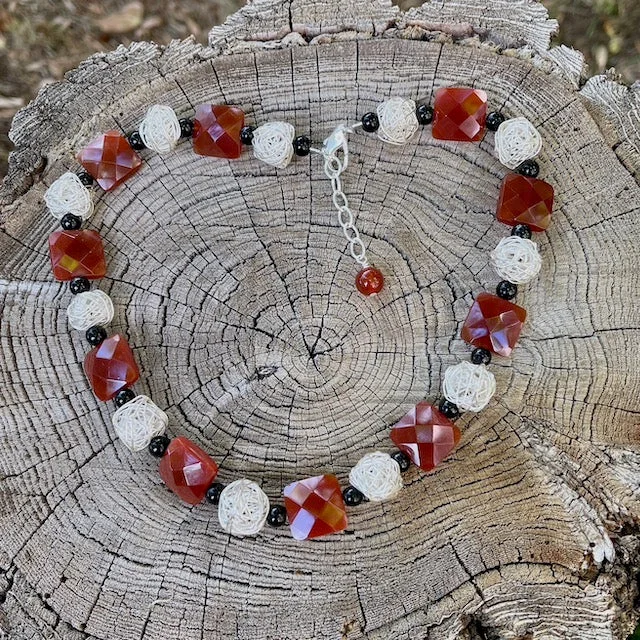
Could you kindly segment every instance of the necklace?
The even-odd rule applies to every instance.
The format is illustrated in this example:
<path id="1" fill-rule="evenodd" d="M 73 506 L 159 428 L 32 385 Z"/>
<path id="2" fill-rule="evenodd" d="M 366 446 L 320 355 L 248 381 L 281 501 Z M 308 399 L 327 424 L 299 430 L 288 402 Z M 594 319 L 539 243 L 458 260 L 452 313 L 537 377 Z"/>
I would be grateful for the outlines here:
<path id="1" fill-rule="evenodd" d="M 136 131 L 126 135 L 111 130 L 95 138 L 76 156 L 84 170 L 64 173 L 48 188 L 44 199 L 51 214 L 61 222 L 62 230 L 51 233 L 49 245 L 54 278 L 68 282 L 73 297 L 67 311 L 70 326 L 84 332 L 92 350 L 85 356 L 84 369 L 95 395 L 102 401 L 114 400 L 117 408 L 111 419 L 119 439 L 133 452 L 146 449 L 160 459 L 159 470 L 163 482 L 184 501 L 195 506 L 205 499 L 218 507 L 219 526 L 232 535 L 257 535 L 266 524 L 277 528 L 289 522 L 293 538 L 301 540 L 343 531 L 348 526 L 346 509 L 367 501 L 382 501 L 396 496 L 402 487 L 402 474 L 412 463 L 429 473 L 456 447 L 461 435 L 454 421 L 462 411 L 478 412 L 488 404 L 496 390 L 495 378 L 487 368 L 493 354 L 509 356 L 518 340 L 527 313 L 513 302 L 519 285 L 530 282 L 541 270 L 541 258 L 531 233 L 544 231 L 550 224 L 554 188 L 538 178 L 539 166 L 535 160 L 542 148 L 541 135 L 525 117 L 506 118 L 500 112 L 487 113 L 487 93 L 464 86 L 438 89 L 432 106 L 395 96 L 383 102 L 353 125 L 340 124 L 318 149 L 286 122 L 269 122 L 257 127 L 245 125 L 245 115 L 237 106 L 201 104 L 192 118 L 178 118 L 171 106 L 153 105 Z M 385 285 L 382 271 L 370 265 L 340 178 L 349 165 L 349 137 L 360 131 L 377 134 L 384 143 L 402 146 L 415 137 L 421 125 L 432 125 L 433 139 L 478 143 L 488 130 L 494 132 L 495 153 L 502 164 L 512 170 L 502 181 L 496 219 L 512 227 L 511 235 L 501 239 L 489 258 L 500 279 L 495 293 L 478 293 L 461 330 L 461 338 L 474 347 L 470 360 L 446 368 L 442 385 L 443 399 L 436 405 L 421 401 L 391 427 L 390 438 L 398 449 L 392 453 L 367 452 L 349 472 L 349 484 L 343 490 L 336 475 L 325 474 L 293 482 L 283 489 L 284 505 L 272 504 L 256 482 L 242 478 L 225 485 L 216 481 L 219 466 L 206 452 L 182 435 L 171 439 L 165 434 L 170 418 L 147 395 L 136 395 L 131 388 L 140 376 L 129 342 L 120 334 L 108 336 L 105 328 L 114 317 L 114 305 L 106 293 L 90 287 L 90 281 L 106 275 L 106 261 L 99 233 L 80 227 L 94 212 L 92 189 L 95 182 L 106 191 L 114 190 L 143 166 L 139 151 L 146 149 L 162 154 L 170 153 L 181 139 L 192 138 L 193 149 L 199 155 L 230 159 L 240 158 L 243 147 L 252 147 L 255 158 L 283 170 L 295 156 L 319 155 L 332 188 L 332 200 L 351 255 L 360 268 L 355 279 L 356 289 L 366 297 L 380 293 Z"/>

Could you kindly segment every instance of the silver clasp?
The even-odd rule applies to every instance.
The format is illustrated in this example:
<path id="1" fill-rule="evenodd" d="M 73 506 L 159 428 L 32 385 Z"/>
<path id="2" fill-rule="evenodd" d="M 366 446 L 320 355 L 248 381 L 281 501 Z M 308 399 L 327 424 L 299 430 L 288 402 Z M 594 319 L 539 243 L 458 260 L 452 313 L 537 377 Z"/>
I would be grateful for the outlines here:
<path id="1" fill-rule="evenodd" d="M 343 123 L 336 127 L 329 137 L 326 138 L 323 143 L 322 153 L 325 158 L 336 156 L 338 151 L 342 150 L 344 158 L 342 165 L 343 170 L 348 166 L 348 141 L 347 134 L 353 132 L 353 128 Z"/>

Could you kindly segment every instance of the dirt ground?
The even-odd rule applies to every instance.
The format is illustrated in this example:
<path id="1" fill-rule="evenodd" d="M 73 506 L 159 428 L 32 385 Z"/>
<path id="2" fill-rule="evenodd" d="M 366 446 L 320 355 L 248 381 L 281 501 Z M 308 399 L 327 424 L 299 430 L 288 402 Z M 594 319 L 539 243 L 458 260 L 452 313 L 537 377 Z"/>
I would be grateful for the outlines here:
<path id="1" fill-rule="evenodd" d="M 5 175 L 7 158 L 11 145 L 7 135 L 13 114 L 33 98 L 41 86 L 60 79 L 66 71 L 94 52 L 111 50 L 121 43 L 127 44 L 134 40 L 147 39 L 162 43 L 193 34 L 199 42 L 205 42 L 209 27 L 221 22 L 242 4 L 242 0 L 149 0 L 139 1 L 117 0 L 0 0 L 0 176 Z M 629 83 L 640 77 L 640 2 L 636 0 L 542 0 L 552 15 L 560 20 L 561 28 L 558 40 L 583 51 L 593 74 L 613 66 Z M 395 0 L 404 8 L 418 4 L 421 0 Z"/>

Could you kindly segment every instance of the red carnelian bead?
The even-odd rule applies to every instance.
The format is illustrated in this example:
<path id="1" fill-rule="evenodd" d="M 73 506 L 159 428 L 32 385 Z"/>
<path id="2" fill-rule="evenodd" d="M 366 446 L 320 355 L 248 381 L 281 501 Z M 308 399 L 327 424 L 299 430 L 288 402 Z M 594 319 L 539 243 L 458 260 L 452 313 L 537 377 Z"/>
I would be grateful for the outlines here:
<path id="1" fill-rule="evenodd" d="M 86 354 L 84 364 L 84 370 L 96 396 L 101 400 L 106 401 L 115 397 L 119 391 L 134 384 L 139 379 L 139 370 L 132 351 L 126 339 L 120 335 L 116 334 L 104 340 L 96 347 Z"/>
<path id="2" fill-rule="evenodd" d="M 218 473 L 218 465 L 208 454 L 188 439 L 183 437 L 177 437 L 172 439 L 165 454 L 160 461 L 159 470 L 160 475 L 165 484 L 182 500 L 193 505 L 200 503 L 204 498 L 208 489 Z"/>
<path id="3" fill-rule="evenodd" d="M 240 133 L 244 125 L 244 113 L 240 108 L 223 105 L 215 105 L 203 104 L 196 108 L 193 131 L 193 150 L 200 155 L 233 159 L 240 157 L 242 147 Z"/>
<path id="4" fill-rule="evenodd" d="M 117 131 L 111 130 L 95 138 L 78 154 L 77 159 L 87 171 L 106 192 L 113 189 L 137 172 L 141 166 L 141 158 L 132 148 L 126 138 Z"/>
<path id="5" fill-rule="evenodd" d="M 461 338 L 476 347 L 483 348 L 502 356 L 509 356 L 517 342 L 527 314 L 525 309 L 495 295 L 484 292 L 478 295 L 466 319 L 461 332 Z"/>
<path id="6" fill-rule="evenodd" d="M 300 540 L 319 537 L 344 530 L 347 525 L 346 509 L 340 485 L 336 475 L 321 475 L 292 483 L 285 487 L 283 491 L 285 505 L 292 535 L 295 539 Z"/>
<path id="7" fill-rule="evenodd" d="M 356 279 L 356 286 L 359 292 L 366 296 L 368 296 L 379 293 L 383 289 L 384 279 L 382 272 L 376 268 L 372 267 L 367 267 L 358 272 Z"/>
<path id="8" fill-rule="evenodd" d="M 84 277 L 90 279 L 102 278 L 106 272 L 106 264 L 102 240 L 97 232 L 90 230 L 71 230 L 69 231 L 59 231 L 51 233 L 49 239 L 49 248 L 53 274 L 56 280 L 63 281 L 68 281 L 78 277 Z"/>
<path id="9" fill-rule="evenodd" d="M 390 438 L 400 450 L 410 457 L 415 465 L 428 472 L 435 468 L 443 459 L 447 457 L 459 442 L 461 434 L 457 426 L 433 406 L 426 402 L 420 402 L 397 423 L 391 429 Z"/>
<path id="10" fill-rule="evenodd" d="M 551 185 L 542 180 L 513 173 L 506 176 L 503 181 L 497 208 L 497 219 L 506 224 L 512 226 L 519 224 L 526 224 L 534 231 L 543 231 L 550 226 L 554 195 L 554 190 Z"/>
<path id="11" fill-rule="evenodd" d="M 434 116 L 432 128 L 432 134 L 435 139 L 459 141 L 478 141 L 482 138 L 485 129 L 487 105 L 487 95 L 485 91 L 462 87 L 440 88 L 436 93 L 434 103 Z"/>

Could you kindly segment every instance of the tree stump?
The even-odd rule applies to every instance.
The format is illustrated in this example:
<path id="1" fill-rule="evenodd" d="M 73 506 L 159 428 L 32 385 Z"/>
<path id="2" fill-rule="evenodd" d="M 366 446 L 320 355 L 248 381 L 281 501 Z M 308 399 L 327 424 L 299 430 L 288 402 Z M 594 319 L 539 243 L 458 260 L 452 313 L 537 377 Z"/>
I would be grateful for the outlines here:
<path id="1" fill-rule="evenodd" d="M 547 49 L 555 24 L 536 1 L 449 0 L 402 12 L 385 0 L 255 0 L 211 33 L 207 48 L 190 40 L 163 47 L 144 42 L 92 57 L 17 115 L 10 135 L 16 146 L 2 191 L 1 278 L 2 428 L 0 432 L 0 551 L 1 637 L 111 640 L 221 638 L 289 640 L 423 638 L 624 639 L 637 617 L 638 528 L 640 479 L 638 261 L 640 140 L 638 87 L 624 88 L 610 75 L 585 79 L 581 54 L 564 47 Z M 514 357 L 494 363 L 499 390 L 487 411 L 461 418 L 462 442 L 450 459 L 429 476 L 410 469 L 401 498 L 352 510 L 346 534 L 296 543 L 287 530 L 268 529 L 256 538 L 238 539 L 222 533 L 213 508 L 189 508 L 169 493 L 158 477 L 156 460 L 132 454 L 117 440 L 110 423 L 113 407 L 95 399 L 82 371 L 86 342 L 66 325 L 67 288 L 52 281 L 46 245 L 54 221 L 44 210 L 43 195 L 49 183 L 70 168 L 82 143 L 108 128 L 133 129 L 151 103 L 171 104 L 181 116 L 203 102 L 238 104 L 253 123 L 284 119 L 319 142 L 341 121 L 352 121 L 392 94 L 429 100 L 436 88 L 459 84 L 485 88 L 492 107 L 529 118 L 543 134 L 542 170 L 558 196 L 551 230 L 538 236 L 543 256 L 542 275 L 518 298 L 531 314 Z M 137 388 L 168 410 L 171 432 L 192 438 L 222 463 L 221 481 L 244 476 L 259 482 L 274 501 L 289 481 L 332 470 L 343 480 L 364 451 L 389 450 L 388 428 L 419 400 L 437 398 L 444 369 L 469 353 L 458 333 L 474 295 L 496 285 L 486 257 L 506 231 L 494 218 L 503 169 L 492 153 L 492 134 L 476 145 L 435 142 L 426 127 L 414 143 L 396 149 L 371 136 L 354 135 L 344 185 L 372 260 L 387 274 L 387 289 L 374 300 L 359 296 L 318 156 L 298 159 L 284 171 L 267 167 L 246 154 L 235 163 L 196 156 L 185 142 L 171 156 L 145 155 L 143 171 L 112 194 L 100 195 L 90 226 L 103 234 L 109 274 L 100 284 L 117 306 L 112 329 L 127 334 L 142 369 Z"/>

